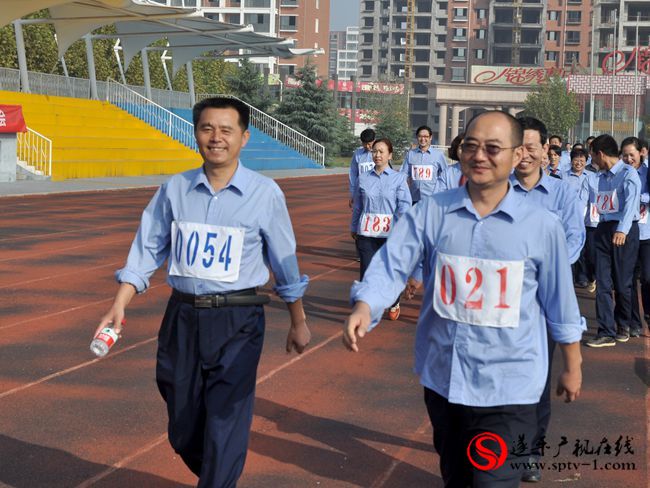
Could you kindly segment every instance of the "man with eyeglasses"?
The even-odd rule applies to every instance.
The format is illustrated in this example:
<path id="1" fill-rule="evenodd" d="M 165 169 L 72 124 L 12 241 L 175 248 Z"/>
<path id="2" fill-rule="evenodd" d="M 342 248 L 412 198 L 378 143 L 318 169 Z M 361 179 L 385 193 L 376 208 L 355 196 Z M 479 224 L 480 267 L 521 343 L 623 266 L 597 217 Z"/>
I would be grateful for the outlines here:
<path id="1" fill-rule="evenodd" d="M 359 352 L 359 340 L 380 321 L 384 309 L 396 299 L 414 268 L 422 262 L 425 291 L 416 332 L 415 369 L 424 388 L 425 401 L 434 432 L 434 445 L 440 456 L 440 467 L 445 486 L 518 487 L 521 475 L 515 455 L 508 450 L 521 439 L 531 440 L 536 430 L 536 405 L 544 388 L 548 370 L 547 329 L 560 345 L 565 364 L 558 386 L 558 394 L 564 393 L 567 403 L 578 398 L 581 385 L 581 355 L 579 342 L 586 323 L 580 314 L 573 286 L 564 231 L 558 218 L 537 206 L 522 201 L 509 182 L 510 171 L 523 159 L 523 132 L 516 119 L 505 112 L 492 111 L 479 114 L 469 122 L 459 156 L 463 174 L 469 178 L 465 186 L 436 194 L 410 209 L 397 223 L 383 247 L 378 251 L 361 281 L 354 284 L 350 293 L 354 307 L 344 326 L 343 342 L 348 350 Z M 503 463 L 490 470 L 482 470 L 486 460 L 477 454 L 480 447 L 493 451 Z M 491 432 L 491 440 L 477 441 L 477 437 Z"/>
<path id="2" fill-rule="evenodd" d="M 408 151 L 401 167 L 400 171 L 407 174 L 409 178 L 409 183 L 413 204 L 417 203 L 424 197 L 446 189 L 445 181 L 446 177 L 447 163 L 444 154 L 439 150 L 431 146 L 432 134 L 432 130 L 427 126 L 421 126 L 416 131 L 416 135 L 418 143 L 417 147 Z"/>
<path id="3" fill-rule="evenodd" d="M 520 199 L 560 217 L 565 232 L 568 251 L 568 261 L 571 265 L 579 259 L 586 238 L 582 206 L 577 194 L 566 182 L 546 175 L 541 168 L 542 155 L 548 151 L 547 130 L 542 122 L 532 117 L 523 117 L 518 119 L 523 131 L 523 153 L 521 161 L 515 168 L 510 180 L 514 191 Z M 556 344 L 550 334 L 548 340 L 548 371 L 546 385 L 538 406 L 538 430 L 532 442 L 533 454 L 529 460 L 531 465 L 536 466 L 541 455 L 541 449 L 550 418 L 551 403 L 550 396 L 550 382 L 552 359 Z M 536 482 L 541 480 L 541 471 L 535 468 L 525 471 L 521 481 Z"/>

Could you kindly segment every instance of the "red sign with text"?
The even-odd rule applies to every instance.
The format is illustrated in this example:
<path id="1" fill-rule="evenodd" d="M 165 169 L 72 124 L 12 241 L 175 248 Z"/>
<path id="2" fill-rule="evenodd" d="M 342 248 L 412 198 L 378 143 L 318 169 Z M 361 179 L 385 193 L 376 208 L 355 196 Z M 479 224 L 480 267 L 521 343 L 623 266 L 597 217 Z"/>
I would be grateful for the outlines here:
<path id="1" fill-rule="evenodd" d="M 26 132 L 27 130 L 26 124 L 22 112 L 22 105 L 0 105 L 0 133 L 9 133 Z"/>

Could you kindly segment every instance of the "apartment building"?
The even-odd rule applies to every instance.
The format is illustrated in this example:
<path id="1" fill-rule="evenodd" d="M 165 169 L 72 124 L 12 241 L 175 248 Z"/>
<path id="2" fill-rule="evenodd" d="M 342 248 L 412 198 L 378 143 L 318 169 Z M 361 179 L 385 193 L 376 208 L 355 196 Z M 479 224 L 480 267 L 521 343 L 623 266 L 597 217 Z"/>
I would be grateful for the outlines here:
<path id="1" fill-rule="evenodd" d="M 330 31 L 329 35 L 328 58 L 328 74 L 331 79 L 337 72 L 338 55 L 338 51 L 345 49 L 345 31 Z"/>
<path id="2" fill-rule="evenodd" d="M 316 65 L 319 75 L 327 76 L 328 70 L 328 42 L 330 7 L 330 0 L 158 0 L 162 3 L 175 6 L 197 7 L 202 9 L 205 16 L 223 22 L 253 26 L 255 32 L 279 37 L 296 39 L 296 48 L 322 48 L 326 53 L 310 57 L 302 56 L 291 59 L 280 59 L 273 57 L 255 57 L 250 60 L 261 67 L 268 67 L 271 72 L 282 76 L 294 73 L 296 69 L 303 66 L 308 60 Z"/>
<path id="3" fill-rule="evenodd" d="M 330 58 L 329 71 L 330 77 L 337 76 L 339 80 L 349 80 L 357 74 L 357 68 L 359 28 L 356 26 L 350 26 L 344 31 L 334 31 L 330 33 L 329 60 Z"/>

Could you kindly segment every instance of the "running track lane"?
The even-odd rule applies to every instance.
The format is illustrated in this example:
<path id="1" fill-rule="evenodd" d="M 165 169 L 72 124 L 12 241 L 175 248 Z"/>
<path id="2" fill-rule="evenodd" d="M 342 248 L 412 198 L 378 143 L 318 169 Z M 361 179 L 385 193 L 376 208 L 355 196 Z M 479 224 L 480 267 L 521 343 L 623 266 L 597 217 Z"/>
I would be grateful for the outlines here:
<path id="1" fill-rule="evenodd" d="M 160 272 L 155 275 L 150 292 L 135 299 L 128 313 L 128 329 L 108 359 L 94 361 L 87 349 L 96 320 L 109 307 L 115 288 L 111 273 L 122 264 L 141 214 L 154 189 L 4 198 L 0 227 L 0 414 L 0 482 L 12 486 L 121 486 L 192 486 L 196 481 L 168 446 L 165 433 L 165 410 L 154 383 L 155 336 L 169 291 Z M 340 344 L 341 323 L 348 309 L 349 285 L 359 272 L 349 234 L 345 176 L 282 180 L 297 236 L 301 270 L 313 278 L 304 302 L 314 337 L 308 355 L 288 356 L 283 352 L 288 317 L 285 307 L 275 299 L 267 309 L 267 338 L 259 371 L 256 410 L 247 465 L 240 487 L 342 486 L 385 487 L 440 486 L 438 466 L 430 444 L 431 435 L 417 380 L 410 371 L 416 304 L 407 305 L 399 322 L 385 324 L 362 341 L 360 354 L 347 353 Z M 585 391 L 579 403 L 568 405 L 556 402 L 549 436 L 555 451 L 562 435 L 570 442 L 555 461 L 576 461 L 569 449 L 577 438 L 598 444 L 602 438 L 633 437 L 634 454 L 608 460 L 636 462 L 636 471 L 612 472 L 581 466 L 578 470 L 544 473 L 547 483 L 571 480 L 582 486 L 642 486 L 646 476 L 646 401 L 647 363 L 646 339 L 605 350 L 585 350 Z M 593 315 L 593 299 L 585 293 L 580 302 L 589 318 Z"/>

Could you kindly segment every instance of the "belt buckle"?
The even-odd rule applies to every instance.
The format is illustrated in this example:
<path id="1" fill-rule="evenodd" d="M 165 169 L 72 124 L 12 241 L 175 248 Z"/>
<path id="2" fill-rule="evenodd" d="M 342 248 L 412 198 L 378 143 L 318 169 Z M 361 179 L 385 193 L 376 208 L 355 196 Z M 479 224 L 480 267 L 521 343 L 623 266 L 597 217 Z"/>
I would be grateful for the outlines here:
<path id="1" fill-rule="evenodd" d="M 198 295 L 194 297 L 194 307 L 197 308 L 212 308 L 212 298 L 214 298 L 210 296 Z"/>

